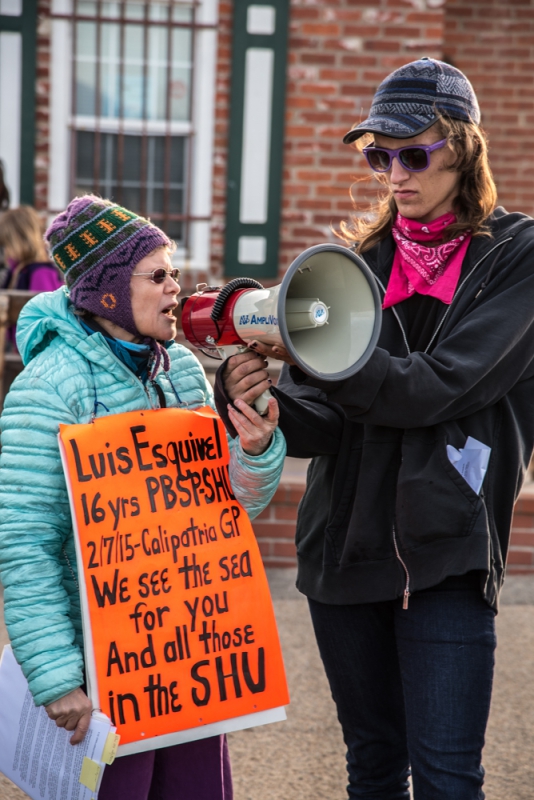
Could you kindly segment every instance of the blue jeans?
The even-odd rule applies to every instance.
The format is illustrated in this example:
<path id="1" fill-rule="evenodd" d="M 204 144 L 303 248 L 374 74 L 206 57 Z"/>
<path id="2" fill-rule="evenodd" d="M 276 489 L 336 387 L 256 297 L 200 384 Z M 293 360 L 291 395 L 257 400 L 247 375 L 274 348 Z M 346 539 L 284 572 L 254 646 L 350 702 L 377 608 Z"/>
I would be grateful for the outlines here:
<path id="1" fill-rule="evenodd" d="M 409 800 L 408 781 L 411 765 L 414 800 L 484 800 L 481 756 L 490 706 L 495 648 L 494 611 L 482 600 L 476 573 L 460 578 L 450 578 L 433 589 L 415 593 L 410 599 L 408 610 L 403 610 L 401 600 L 361 605 L 335 606 L 309 601 L 316 636 L 347 746 L 348 797 L 369 800 Z"/>

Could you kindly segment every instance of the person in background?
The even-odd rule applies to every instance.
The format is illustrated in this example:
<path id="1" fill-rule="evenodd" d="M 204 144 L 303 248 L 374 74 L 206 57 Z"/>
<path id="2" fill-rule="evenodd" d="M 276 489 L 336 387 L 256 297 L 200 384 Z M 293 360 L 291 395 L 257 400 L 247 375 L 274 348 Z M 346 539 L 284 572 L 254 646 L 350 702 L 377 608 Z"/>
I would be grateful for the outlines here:
<path id="1" fill-rule="evenodd" d="M 315 632 L 346 743 L 350 799 L 409 800 L 410 769 L 415 800 L 483 800 L 484 771 L 481 762 L 493 681 L 496 613 L 505 570 L 513 510 L 534 446 L 534 219 L 498 206 L 476 94 L 465 75 L 447 63 L 423 58 L 397 69 L 378 87 L 368 117 L 344 136 L 344 143 L 356 142 L 382 186 L 382 197 L 368 216 L 357 216 L 342 228 L 346 241 L 373 271 L 382 299 L 382 329 L 376 349 L 359 372 L 340 382 L 309 377 L 292 363 L 284 349 L 251 342 L 258 356 L 248 353 L 230 358 L 218 372 L 220 413 L 239 398 L 251 402 L 268 387 L 264 356 L 286 359 L 275 394 L 290 456 L 313 458 L 297 522 L 298 588 L 307 596 Z"/>
<path id="2" fill-rule="evenodd" d="M 17 208 L 9 209 L 0 215 L 0 245 L 3 249 L 5 262 L 8 269 L 2 288 L 32 291 L 36 292 L 53 291 L 60 287 L 63 283 L 57 268 L 49 260 L 43 239 L 42 225 L 39 215 L 31 206 L 24 205 Z"/>
<path id="3" fill-rule="evenodd" d="M 10 198 L 8 187 L 5 182 L 3 162 L 0 159 L 0 217 L 9 208 Z M 7 280 L 8 271 L 2 247 L 0 245 L 0 288 L 4 287 Z"/>
<path id="4" fill-rule="evenodd" d="M 10 196 L 8 188 L 5 182 L 4 170 L 4 166 L 2 161 L 0 159 L 0 214 L 8 209 L 10 204 Z"/>

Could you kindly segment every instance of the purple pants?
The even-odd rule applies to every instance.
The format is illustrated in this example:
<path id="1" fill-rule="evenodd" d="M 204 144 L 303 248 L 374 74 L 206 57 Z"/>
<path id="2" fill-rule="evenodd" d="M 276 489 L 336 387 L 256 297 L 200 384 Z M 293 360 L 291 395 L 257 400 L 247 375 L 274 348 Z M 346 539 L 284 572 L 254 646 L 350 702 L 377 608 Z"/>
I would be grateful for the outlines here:
<path id="1" fill-rule="evenodd" d="M 233 794 L 230 764 L 226 736 L 218 736 L 174 746 L 117 758 L 112 765 L 105 768 L 102 784 L 98 796 L 98 800 L 232 800 Z"/>

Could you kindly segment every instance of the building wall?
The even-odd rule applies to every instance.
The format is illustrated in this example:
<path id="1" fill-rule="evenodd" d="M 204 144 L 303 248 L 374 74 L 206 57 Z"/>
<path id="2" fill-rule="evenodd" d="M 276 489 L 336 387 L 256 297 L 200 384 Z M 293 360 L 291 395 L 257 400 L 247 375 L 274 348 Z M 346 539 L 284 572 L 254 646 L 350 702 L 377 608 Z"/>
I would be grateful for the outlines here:
<path id="1" fill-rule="evenodd" d="M 328 4 L 310 3 L 306 0 L 292 0 L 291 5 L 282 217 L 280 269 L 284 270 L 299 252 L 312 245 L 335 238 L 331 228 L 338 228 L 340 221 L 349 217 L 353 209 L 349 192 L 351 187 L 359 208 L 364 208 L 376 193 L 377 181 L 369 177 L 364 158 L 342 142 L 342 137 L 355 123 L 366 117 L 376 88 L 386 75 L 396 68 L 422 55 L 442 57 L 443 9 L 436 3 L 407 3 L 400 0 L 380 0 L 374 3 L 345 0 Z M 422 11 L 415 6 L 426 6 Z"/>
<path id="2" fill-rule="evenodd" d="M 534 184 L 531 179 L 532 149 L 534 142 L 534 96 L 532 92 L 534 61 L 534 6 L 530 0 L 474 0 L 446 0 L 444 19 L 444 57 L 468 75 L 478 96 L 482 113 L 482 124 L 489 136 L 491 164 L 497 184 L 499 200 L 509 211 L 518 210 L 534 216 Z"/>
<path id="3" fill-rule="evenodd" d="M 37 70 L 36 83 L 36 128 L 34 205 L 40 211 L 45 212 L 48 206 L 49 133 L 50 97 L 50 16 L 51 0 L 38 0 Z"/>
<path id="4" fill-rule="evenodd" d="M 369 178 L 362 158 L 340 142 L 343 134 L 368 111 L 372 96 L 381 80 L 393 69 L 421 55 L 443 57 L 463 70 L 471 79 L 481 102 L 484 126 L 489 134 L 491 160 L 499 191 L 499 201 L 509 209 L 534 214 L 534 186 L 527 175 L 534 118 L 534 97 L 530 96 L 534 58 L 534 8 L 529 0 L 471 0 L 470 4 L 460 0 L 377 0 L 340 0 L 327 4 L 305 0 L 291 0 L 280 262 L 282 273 L 300 251 L 315 243 L 333 238 L 332 229 L 351 214 L 350 186 L 360 211 L 375 195 L 376 183 Z M 211 264 L 213 277 L 222 275 L 226 194 L 226 161 L 229 113 L 233 0 L 221 0 L 218 47 Z M 49 141 L 50 0 L 39 0 L 38 50 L 36 104 L 35 206 L 43 211 L 47 208 Z"/>
<path id="5" fill-rule="evenodd" d="M 215 101 L 214 161 L 213 165 L 211 263 L 212 275 L 217 278 L 221 277 L 223 272 L 225 217 L 226 206 L 227 160 L 230 106 L 232 20 L 233 4 L 232 0 L 220 0 L 219 5 L 218 44 Z"/>

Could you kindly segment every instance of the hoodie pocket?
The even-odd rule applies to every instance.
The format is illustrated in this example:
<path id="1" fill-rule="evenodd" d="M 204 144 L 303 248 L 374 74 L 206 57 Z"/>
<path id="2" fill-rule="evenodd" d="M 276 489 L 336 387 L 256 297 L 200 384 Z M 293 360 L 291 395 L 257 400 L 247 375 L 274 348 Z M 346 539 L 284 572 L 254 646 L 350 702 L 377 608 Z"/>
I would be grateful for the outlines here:
<path id="1" fill-rule="evenodd" d="M 446 448 L 447 442 L 446 432 L 441 425 L 435 428 L 405 433 L 402 451 L 402 461 L 398 477 L 396 507 L 397 527 L 404 549 L 408 550 L 419 545 L 446 538 L 468 536 L 473 529 L 482 501 L 448 459 Z"/>

